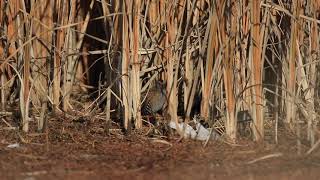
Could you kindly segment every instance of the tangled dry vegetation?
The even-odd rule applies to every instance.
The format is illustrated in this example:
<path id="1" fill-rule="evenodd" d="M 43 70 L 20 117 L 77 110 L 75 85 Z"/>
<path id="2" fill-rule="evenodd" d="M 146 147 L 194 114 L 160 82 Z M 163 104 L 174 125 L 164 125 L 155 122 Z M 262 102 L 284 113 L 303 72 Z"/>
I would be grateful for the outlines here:
<path id="1" fill-rule="evenodd" d="M 285 126 L 285 133 L 292 133 L 296 135 L 298 153 L 302 152 L 302 141 L 306 141 L 310 152 L 316 149 L 319 143 L 319 46 L 319 19 L 320 5 L 318 0 L 264 0 L 258 1 L 236 0 L 191 0 L 158 1 L 154 0 L 127 0 L 119 1 L 107 0 L 39 1 L 0 1 L 0 44 L 1 118 L 2 128 L 7 130 L 20 129 L 28 134 L 37 131 L 47 132 L 52 117 L 68 119 L 73 122 L 87 123 L 99 120 L 102 129 L 108 133 L 121 130 L 128 132 L 132 129 L 139 130 L 157 124 L 173 122 L 177 125 L 182 122 L 188 124 L 200 121 L 204 127 L 212 129 L 229 142 L 234 142 L 242 136 L 246 136 L 255 141 L 269 140 L 278 144 L 279 128 Z M 166 108 L 162 108 L 161 101 L 145 98 L 141 94 L 149 91 L 159 81 L 166 82 L 162 90 L 165 95 Z M 150 123 L 150 119 L 141 114 L 146 108 L 158 110 L 161 104 L 163 119 L 155 116 L 157 112 L 149 112 L 156 123 Z M 147 99 L 150 106 L 143 106 L 144 99 Z M 177 127 L 179 135 L 183 136 L 183 131 Z"/>

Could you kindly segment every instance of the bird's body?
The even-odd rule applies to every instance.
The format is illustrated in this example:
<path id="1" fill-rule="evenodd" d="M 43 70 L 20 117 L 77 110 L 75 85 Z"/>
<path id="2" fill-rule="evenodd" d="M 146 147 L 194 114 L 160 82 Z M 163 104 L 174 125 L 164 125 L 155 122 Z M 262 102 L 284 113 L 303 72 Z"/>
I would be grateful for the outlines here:
<path id="1" fill-rule="evenodd" d="M 160 118 L 155 115 L 159 113 L 165 109 L 167 105 L 166 87 L 164 83 L 157 81 L 154 86 L 142 94 L 141 99 L 142 97 L 142 106 L 141 110 L 143 116 L 144 114 L 147 119 L 147 123 L 153 124 L 153 128 L 152 129 L 148 134 L 152 136 L 155 135 L 167 136 L 171 132 L 167 122 L 164 118 Z"/>
<path id="2" fill-rule="evenodd" d="M 145 115 L 154 115 L 160 111 L 165 107 L 166 103 L 166 93 L 165 88 L 162 84 L 156 83 L 156 85 L 149 90 L 142 94 L 142 97 L 141 97 L 143 101 L 142 106 L 142 114 Z"/>

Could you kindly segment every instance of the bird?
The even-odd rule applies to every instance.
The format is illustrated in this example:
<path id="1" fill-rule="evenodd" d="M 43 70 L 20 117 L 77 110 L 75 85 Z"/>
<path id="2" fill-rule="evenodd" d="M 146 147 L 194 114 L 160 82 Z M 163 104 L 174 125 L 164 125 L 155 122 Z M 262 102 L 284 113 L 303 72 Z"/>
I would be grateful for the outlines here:
<path id="1" fill-rule="evenodd" d="M 167 100 L 166 93 L 166 91 L 164 83 L 157 81 L 156 80 L 155 86 L 151 88 L 142 94 L 141 98 L 143 102 L 142 103 L 142 107 L 141 109 L 142 115 L 149 115 L 154 116 L 159 112 L 165 108 Z"/>

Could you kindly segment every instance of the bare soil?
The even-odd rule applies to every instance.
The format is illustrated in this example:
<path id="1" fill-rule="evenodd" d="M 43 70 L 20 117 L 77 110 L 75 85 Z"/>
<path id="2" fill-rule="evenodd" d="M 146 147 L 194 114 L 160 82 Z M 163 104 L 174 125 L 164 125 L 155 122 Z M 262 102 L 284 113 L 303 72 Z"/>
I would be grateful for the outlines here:
<path id="1" fill-rule="evenodd" d="M 221 141 L 211 141 L 204 147 L 202 142 L 184 139 L 179 141 L 179 136 L 172 136 L 168 139 L 152 138 L 145 135 L 148 130 L 147 126 L 142 131 L 134 131 L 129 135 L 125 135 L 115 125 L 108 136 L 104 129 L 104 121 L 92 118 L 85 118 L 78 121 L 65 118 L 54 117 L 49 119 L 47 130 L 43 133 L 31 133 L 25 134 L 18 130 L 7 129 L 8 125 L 1 120 L 0 125 L 0 179 L 22 179 L 26 180 L 47 179 L 167 179 L 237 179 L 241 180 L 256 179 L 277 179 L 281 180 L 308 179 L 320 179 L 320 149 L 315 149 L 310 155 L 305 155 L 310 147 L 306 141 L 302 141 L 302 150 L 300 155 L 297 154 L 296 138 L 292 135 L 283 133 L 279 135 L 279 144 L 275 144 L 272 136 L 264 142 L 258 144 L 246 139 L 239 140 L 235 145 Z M 9 147 L 17 142 L 18 147 Z"/>

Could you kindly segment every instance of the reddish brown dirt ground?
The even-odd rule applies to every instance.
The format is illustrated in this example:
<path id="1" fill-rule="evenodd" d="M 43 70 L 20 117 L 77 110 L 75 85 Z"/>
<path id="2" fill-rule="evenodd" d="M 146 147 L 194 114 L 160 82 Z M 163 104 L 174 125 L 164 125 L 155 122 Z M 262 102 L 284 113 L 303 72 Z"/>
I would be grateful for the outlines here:
<path id="1" fill-rule="evenodd" d="M 113 130 L 109 136 L 104 131 L 103 125 L 104 121 L 87 118 L 82 122 L 56 118 L 50 118 L 48 125 L 48 131 L 44 133 L 32 133 L 24 134 L 20 131 L 7 129 L 5 123 L 1 121 L 0 132 L 0 179 L 22 179 L 26 180 L 47 179 L 166 179 L 238 179 L 242 180 L 257 179 L 277 179 L 281 180 L 304 179 L 320 179 L 320 150 L 316 149 L 311 155 L 304 155 L 309 148 L 307 143 L 302 142 L 302 155 L 297 155 L 295 137 L 288 135 L 280 135 L 279 144 L 275 145 L 271 139 L 260 144 L 256 144 L 249 140 L 240 140 L 234 145 L 219 141 L 212 141 L 204 148 L 202 142 L 187 140 L 178 141 L 178 137 L 172 137 L 168 140 L 164 141 L 155 140 L 144 135 L 144 131 L 139 132 L 135 131 L 129 136 L 124 135 L 118 130 Z M 9 144 L 20 143 L 18 148 L 8 148 Z"/>

